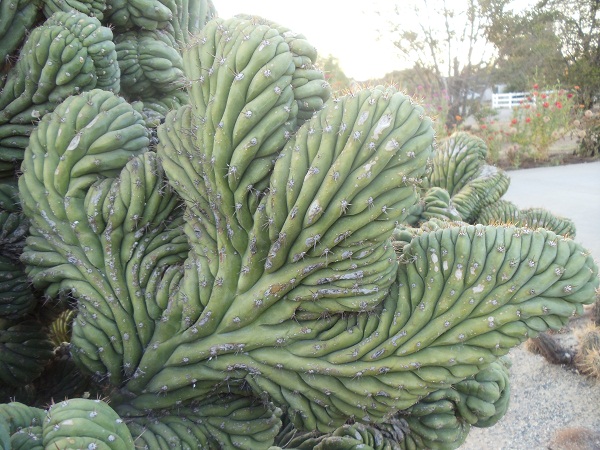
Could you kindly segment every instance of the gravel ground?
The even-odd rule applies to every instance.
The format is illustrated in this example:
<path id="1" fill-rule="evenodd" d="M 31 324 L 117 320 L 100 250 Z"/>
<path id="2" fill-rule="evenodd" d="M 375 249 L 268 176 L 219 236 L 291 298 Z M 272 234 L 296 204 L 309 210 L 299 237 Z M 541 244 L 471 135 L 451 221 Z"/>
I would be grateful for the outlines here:
<path id="1" fill-rule="evenodd" d="M 461 450 L 528 450 L 547 449 L 550 441 L 557 431 L 566 427 L 583 427 L 600 431 L 600 382 L 583 376 L 559 366 L 549 364 L 542 356 L 532 354 L 523 348 L 519 347 L 512 350 L 509 355 L 513 363 L 511 370 L 511 398 L 508 412 L 500 422 L 489 428 L 473 428 Z"/>
<path id="2" fill-rule="evenodd" d="M 541 356 L 532 354 L 521 346 L 508 353 L 513 363 L 511 370 L 511 400 L 507 414 L 495 426 L 485 429 L 473 428 L 460 450 L 546 450 L 556 432 L 564 428 L 581 427 L 600 433 L 600 381 L 585 377 L 567 368 L 550 364 Z M 596 262 L 600 262 L 600 241 L 597 224 L 600 219 L 600 161 L 589 164 L 537 169 L 521 170 L 509 173 L 511 185 L 505 197 L 514 202 L 521 208 L 533 206 L 545 207 L 558 215 L 563 215 L 574 220 L 577 228 L 577 240 L 594 255 Z M 590 322 L 589 316 L 571 320 L 565 333 L 556 335 L 565 346 L 573 347 L 576 343 L 576 330 Z M 599 440 L 579 447 L 572 439 L 570 444 L 560 448 L 567 450 L 600 450 Z"/>

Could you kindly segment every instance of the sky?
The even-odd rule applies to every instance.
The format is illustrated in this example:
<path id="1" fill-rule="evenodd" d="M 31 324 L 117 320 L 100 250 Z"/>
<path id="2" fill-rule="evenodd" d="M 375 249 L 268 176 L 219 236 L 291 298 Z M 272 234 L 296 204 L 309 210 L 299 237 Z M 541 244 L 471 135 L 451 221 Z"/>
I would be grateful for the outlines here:
<path id="1" fill-rule="evenodd" d="M 240 13 L 258 15 L 278 23 L 298 33 L 302 33 L 317 50 L 320 56 L 332 55 L 338 59 L 341 68 L 347 76 L 359 81 L 382 77 L 387 73 L 412 66 L 403 60 L 389 39 L 378 39 L 380 34 L 377 30 L 385 28 L 385 20 L 373 11 L 385 11 L 384 0 L 373 0 L 369 2 L 350 0 L 299 0 L 295 1 L 271 0 L 213 0 L 219 16 L 226 19 Z"/>

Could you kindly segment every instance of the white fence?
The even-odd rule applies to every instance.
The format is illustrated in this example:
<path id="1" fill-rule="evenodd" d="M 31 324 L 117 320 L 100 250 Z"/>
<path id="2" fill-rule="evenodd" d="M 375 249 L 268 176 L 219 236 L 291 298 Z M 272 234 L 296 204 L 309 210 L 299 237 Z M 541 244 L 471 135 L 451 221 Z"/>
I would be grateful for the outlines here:
<path id="1" fill-rule="evenodd" d="M 516 93 L 512 93 L 492 94 L 492 107 L 496 109 L 510 109 L 519 105 L 526 102 L 535 103 L 535 100 L 528 100 L 531 98 L 531 94 L 527 92 L 520 92 Z"/>

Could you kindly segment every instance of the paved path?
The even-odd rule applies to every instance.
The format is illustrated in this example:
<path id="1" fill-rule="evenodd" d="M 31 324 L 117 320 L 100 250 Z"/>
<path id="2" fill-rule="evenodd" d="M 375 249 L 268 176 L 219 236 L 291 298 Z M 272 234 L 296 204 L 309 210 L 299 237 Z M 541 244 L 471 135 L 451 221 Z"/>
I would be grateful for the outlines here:
<path id="1" fill-rule="evenodd" d="M 600 415 L 597 410 L 600 399 L 600 384 L 557 365 L 550 364 L 541 356 L 532 354 L 521 346 L 508 353 L 513 364 L 511 368 L 511 397 L 508 412 L 497 424 L 489 428 L 473 428 L 461 450 L 546 450 L 553 435 L 559 430 L 566 427 L 583 427 L 600 431 Z M 503 198 L 511 201 L 521 208 L 532 207 L 543 207 L 558 215 L 568 217 L 574 220 L 577 232 L 575 239 L 591 252 L 596 261 L 600 263 L 600 161 L 592 163 L 510 171 L 511 186 Z"/>
<path id="2" fill-rule="evenodd" d="M 600 161 L 590 163 L 508 171 L 511 181 L 508 192 L 502 197 L 516 204 L 519 208 L 540 207 L 550 210 L 553 214 L 570 218 L 574 221 L 577 233 L 575 239 L 591 252 L 596 261 L 600 261 Z"/>

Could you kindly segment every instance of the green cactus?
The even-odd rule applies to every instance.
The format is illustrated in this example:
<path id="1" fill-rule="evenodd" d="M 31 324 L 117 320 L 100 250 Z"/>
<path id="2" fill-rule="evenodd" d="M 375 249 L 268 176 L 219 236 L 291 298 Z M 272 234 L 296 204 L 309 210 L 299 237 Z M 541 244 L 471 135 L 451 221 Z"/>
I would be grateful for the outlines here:
<path id="1" fill-rule="evenodd" d="M 38 300 L 32 291 L 30 283 L 24 269 L 23 264 L 11 257 L 0 254 L 0 317 L 7 318 L 17 318 L 22 317 L 33 310 L 38 304 Z M 0 211 L 0 218 L 2 214 Z"/>
<path id="2" fill-rule="evenodd" d="M 330 433 L 304 432 L 295 428 L 291 423 L 286 423 L 275 440 L 275 445 L 271 450 L 287 449 L 291 450 L 316 449 L 360 449 L 393 450 L 455 448 L 464 442 L 471 426 L 484 427 L 493 425 L 506 411 L 510 394 L 508 371 L 509 360 L 502 358 L 476 374 L 446 389 L 441 389 L 433 392 L 408 409 L 387 420 L 383 423 L 366 425 L 361 423 L 346 424 Z"/>
<path id="3" fill-rule="evenodd" d="M 510 182 L 508 175 L 502 170 L 490 165 L 483 165 L 477 173 L 475 178 L 456 194 L 452 196 L 452 200 L 458 212 L 465 221 L 472 223 L 479 213 L 482 208 L 497 201 L 507 192 Z"/>
<path id="4" fill-rule="evenodd" d="M 457 448 L 472 426 L 490 426 L 506 412 L 508 394 L 506 372 L 499 360 L 512 347 L 548 328 L 558 328 L 593 299 L 599 272 L 591 256 L 570 239 L 544 229 L 475 225 L 452 220 L 473 220 L 489 200 L 500 198 L 507 186 L 506 176 L 484 165 L 485 147 L 458 135 L 445 152 L 433 151 L 433 129 L 422 108 L 392 87 L 377 86 L 332 99 L 322 74 L 313 67 L 316 53 L 303 36 L 258 17 L 242 16 L 227 20 L 213 19 L 181 48 L 185 91 L 178 106 L 158 96 L 131 104 L 107 89 L 82 89 L 41 115 L 27 142 L 18 183 L 22 207 L 31 229 L 21 256 L 30 282 L 50 299 L 71 298 L 76 312 L 70 336 L 71 357 L 82 372 L 92 377 L 111 404 L 76 398 L 50 407 L 49 422 L 30 434 L 43 437 L 43 447 L 88 446 L 101 441 L 113 448 L 268 448 L 272 446 L 305 448 Z M 171 31 L 168 21 L 177 15 L 176 37 L 192 26 L 171 4 L 114 1 L 106 14 L 121 33 L 135 25 L 150 29 L 135 36 L 157 37 Z M 405 227 L 426 187 L 431 207 L 419 229 Z M 146 112 L 151 102 L 165 119 L 158 128 L 155 152 Z M 170 37 L 161 48 L 171 65 L 176 58 Z M 10 427 L 0 419 L 0 440 L 13 439 Z M 52 349 L 41 344 L 27 351 L 29 356 Z M 150 18 L 140 13 L 157 5 Z M 119 57 L 124 76 L 127 55 Z M 125 43 L 133 31 L 116 40 Z M 433 155 L 433 172 L 426 171 Z"/>
<path id="5" fill-rule="evenodd" d="M 276 29 L 288 45 L 292 54 L 294 65 L 296 69 L 293 73 L 291 86 L 294 90 L 294 97 L 298 106 L 298 112 L 295 118 L 297 127 L 306 121 L 311 118 L 315 112 L 323 108 L 324 103 L 329 99 L 331 93 L 329 84 L 325 80 L 324 74 L 315 65 L 317 58 L 317 50 L 307 40 L 305 36 L 273 22 L 260 17 L 240 14 L 237 18 L 251 21 L 257 24 L 267 25 Z"/>
<path id="6" fill-rule="evenodd" d="M 135 443 L 136 448 L 145 448 L 165 450 L 182 445 L 182 448 L 238 448 L 242 449 L 259 448 L 267 448 L 273 441 L 281 426 L 281 410 L 272 404 L 265 404 L 260 400 L 241 395 L 220 395 L 208 397 L 190 407 L 182 407 L 175 410 L 157 411 L 150 415 L 126 406 L 116 408 L 124 419 L 132 435 L 136 436 Z"/>
<path id="7" fill-rule="evenodd" d="M 356 449 L 377 450 L 404 450 L 410 448 L 407 444 L 406 437 L 409 430 L 406 421 L 394 417 L 388 423 L 367 425 L 360 423 L 355 423 L 343 425 L 330 433 L 326 434 L 311 432 L 302 432 L 296 429 L 290 424 L 282 429 L 282 433 L 276 438 L 276 444 L 268 450 L 279 450 L 283 449 L 292 450 L 352 450 Z"/>
<path id="8" fill-rule="evenodd" d="M 23 264 L 18 260 L 22 252 L 29 227 L 29 223 L 21 211 L 16 183 L 8 182 L 0 182 L 0 317 L 19 318 L 32 311 L 37 305 L 38 301 L 32 290 Z"/>
<path id="9" fill-rule="evenodd" d="M 428 178 L 429 185 L 443 188 L 447 190 L 451 197 L 456 194 L 475 178 L 486 158 L 487 154 L 487 147 L 484 141 L 478 137 L 467 132 L 459 131 L 440 141 L 432 159 L 432 171 Z"/>
<path id="10" fill-rule="evenodd" d="M 574 223 L 571 219 L 564 217 L 560 217 L 543 208 L 528 208 L 520 211 L 521 221 L 527 226 L 534 228 L 544 228 L 552 231 L 558 234 L 575 238 L 576 234 L 576 228 Z"/>

